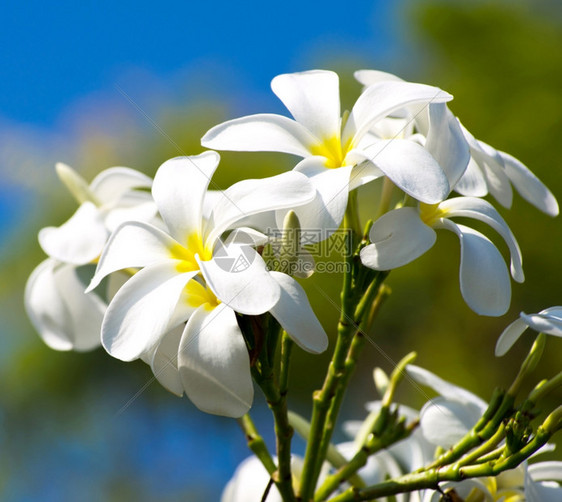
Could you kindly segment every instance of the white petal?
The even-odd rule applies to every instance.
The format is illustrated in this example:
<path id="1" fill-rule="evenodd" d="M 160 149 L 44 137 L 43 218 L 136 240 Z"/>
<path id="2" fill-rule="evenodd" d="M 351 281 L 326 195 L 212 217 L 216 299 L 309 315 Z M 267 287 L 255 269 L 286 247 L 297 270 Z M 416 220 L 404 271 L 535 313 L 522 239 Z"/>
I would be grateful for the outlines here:
<path id="1" fill-rule="evenodd" d="M 396 140 L 381 140 L 365 149 L 365 153 L 372 162 L 391 179 L 393 183 L 417 200 L 431 204 L 437 203 L 445 199 L 449 193 L 450 187 L 446 174 L 433 156 L 422 146 L 412 141 L 394 139 Z"/>
<path id="2" fill-rule="evenodd" d="M 318 320 L 311 307 L 306 294 L 302 287 L 293 279 L 288 275 L 278 272 L 270 272 L 271 276 L 277 281 L 281 288 L 281 295 L 277 304 L 269 310 L 273 315 L 296 344 L 308 352 L 319 353 L 323 352 L 328 347 L 328 338 L 322 326 Z"/>
<path id="3" fill-rule="evenodd" d="M 517 341 L 521 335 L 527 328 L 528 326 L 524 319 L 519 318 L 507 326 L 504 330 L 498 339 L 496 344 L 495 351 L 495 355 L 498 357 L 503 356 L 513 345 Z"/>
<path id="4" fill-rule="evenodd" d="M 362 263 L 367 267 L 377 270 L 390 270 L 404 265 L 416 259 L 432 247 L 436 239 L 436 234 L 434 230 L 422 222 L 416 208 L 405 207 L 388 212 L 374 222 L 370 232 L 370 239 L 372 243 L 362 249 L 360 255 Z"/>
<path id="5" fill-rule="evenodd" d="M 492 205 L 486 201 L 482 199 L 470 197 L 456 197 L 443 202 L 440 207 L 448 212 L 448 217 L 453 217 L 458 216 L 471 218 L 479 220 L 489 225 L 501 235 L 509 248 L 511 256 L 511 273 L 514 279 L 518 282 L 524 282 L 524 275 L 522 267 L 522 255 L 518 244 L 513 234 L 505 221 Z"/>
<path id="6" fill-rule="evenodd" d="M 525 478 L 525 497 L 528 502 L 559 502 L 562 498 L 562 462 L 556 461 L 549 461 L 530 465 L 527 470 Z"/>
<path id="7" fill-rule="evenodd" d="M 104 347 L 112 356 L 125 361 L 130 361 L 138 358 L 147 352 L 151 351 L 165 333 L 175 326 L 170 326 L 170 321 L 175 310 L 183 289 L 190 279 L 197 272 L 190 272 L 179 274 L 172 262 L 154 265 L 143 269 L 132 277 L 117 293 L 108 307 L 102 327 L 102 342 Z"/>
<path id="8" fill-rule="evenodd" d="M 205 147 L 220 150 L 243 151 L 265 151 L 282 152 L 296 155 L 302 157 L 310 156 L 310 147 L 318 143 L 318 139 L 313 136 L 306 128 L 297 122 L 281 115 L 269 114 L 258 114 L 228 121 L 214 127 L 203 136 L 201 143 Z"/>
<path id="9" fill-rule="evenodd" d="M 482 412 L 479 408 L 472 405 L 440 397 L 437 397 L 426 403 L 420 412 L 420 424 L 424 437 L 433 444 L 448 449 L 465 436 L 466 433 L 473 427 L 480 417 Z"/>
<path id="10" fill-rule="evenodd" d="M 147 223 L 152 223 L 157 217 L 158 209 L 150 193 L 137 191 L 128 193 L 119 199 L 118 205 L 111 208 L 107 211 L 104 211 L 105 217 L 104 219 L 106 227 L 110 232 L 114 231 L 119 225 L 129 221 L 143 221 Z"/>
<path id="11" fill-rule="evenodd" d="M 222 304 L 211 310 L 202 305 L 189 319 L 180 343 L 178 362 L 181 378 L 186 394 L 198 408 L 205 412 L 232 417 L 239 417 L 246 413 L 251 406 L 253 398 L 253 389 L 248 351 L 242 334 L 238 326 L 234 312 L 227 305 Z"/>
<path id="12" fill-rule="evenodd" d="M 270 310 L 279 300 L 281 293 L 279 284 L 271 276 L 261 256 L 250 246 L 238 246 L 234 244 L 221 248 L 223 252 L 208 261 L 198 260 L 201 270 L 208 285 L 216 296 L 220 300 L 237 312 L 252 315 L 258 315 Z"/>
<path id="13" fill-rule="evenodd" d="M 559 208 L 555 197 L 545 185 L 523 164 L 515 158 L 508 154 L 503 152 L 498 152 L 503 161 L 507 175 L 516 189 L 521 195 L 526 200 L 542 211 L 552 216 L 557 216 L 559 213 Z"/>
<path id="14" fill-rule="evenodd" d="M 376 166 L 362 150 L 356 149 L 349 152 L 346 159 L 350 159 L 350 163 L 353 167 L 349 182 L 349 190 L 352 190 L 384 176 L 386 175 L 381 169 Z"/>
<path id="15" fill-rule="evenodd" d="M 496 150 L 482 142 L 478 142 L 479 150 L 471 149 L 472 158 L 480 165 L 485 178 L 489 193 L 504 207 L 510 208 L 512 204 L 513 193 L 510 181 L 505 171 L 502 160 Z"/>
<path id="16" fill-rule="evenodd" d="M 71 350 L 73 346 L 71 337 L 68 332 L 71 325 L 71 321 L 57 286 L 54 272 L 57 262 L 52 259 L 47 259 L 39 264 L 34 270 L 27 281 L 25 289 L 25 306 L 28 317 L 36 330 L 47 345 L 56 350 Z"/>
<path id="17" fill-rule="evenodd" d="M 253 456 L 244 460 L 237 468 L 233 476 L 225 487 L 221 496 L 220 502 L 262 502 L 264 494 L 270 482 L 270 475 L 257 457 Z M 267 502 L 282 502 L 282 498 L 274 484 L 268 493 Z"/>
<path id="18" fill-rule="evenodd" d="M 101 214 L 94 204 L 90 202 L 84 202 L 69 220 L 59 227 L 47 227 L 40 230 L 39 235 L 39 243 L 46 254 L 62 262 L 78 265 L 89 263 L 98 257 L 101 253 L 108 236 Z"/>
<path id="19" fill-rule="evenodd" d="M 421 367 L 415 365 L 409 364 L 406 368 L 407 375 L 420 384 L 431 388 L 448 400 L 455 400 L 464 405 L 470 405 L 479 409 L 481 414 L 487 408 L 487 404 L 480 398 L 466 389 L 455 385 L 441 378 L 435 374 Z"/>
<path id="20" fill-rule="evenodd" d="M 562 307 L 556 306 L 558 307 L 551 307 L 544 310 L 537 314 L 528 314 L 521 313 L 521 316 L 529 326 L 536 331 L 556 336 L 562 336 Z"/>
<path id="21" fill-rule="evenodd" d="M 180 245 L 164 232 L 148 224 L 140 222 L 128 222 L 115 230 L 111 236 L 99 260 L 96 272 L 87 290 L 91 291 L 100 283 L 103 278 L 113 272 L 127 268 L 139 268 L 162 262 L 175 261 L 170 250 Z"/>
<path id="22" fill-rule="evenodd" d="M 497 316 L 503 315 L 509 307 L 511 296 L 511 285 L 508 271 L 502 256 L 491 241 L 479 232 L 465 226 L 456 224 L 446 219 L 443 222 L 443 227 L 455 232 L 459 236 L 461 247 L 460 282 L 462 296 L 470 308 L 480 315 Z"/>
<path id="23" fill-rule="evenodd" d="M 55 273 L 55 278 L 59 291 L 68 311 L 72 323 L 70 334 L 72 336 L 73 350 L 80 351 L 87 351 L 99 347 L 101 343 L 101 328 L 103 317 L 106 311 L 106 304 L 94 293 L 84 293 L 87 282 L 93 272 L 93 266 L 80 267 L 68 266 L 62 266 Z M 83 278 L 81 272 L 85 272 Z"/>
<path id="24" fill-rule="evenodd" d="M 184 245 L 191 234 L 200 234 L 204 199 L 208 187 L 212 177 L 219 163 L 220 157 L 216 152 L 208 151 L 196 156 L 172 158 L 160 166 L 155 176 L 152 191 L 154 199 L 162 217 L 170 231 L 171 235 Z"/>
<path id="25" fill-rule="evenodd" d="M 297 122 L 304 126 L 319 139 L 329 138 L 340 135 L 340 114 L 339 79 L 337 74 L 331 71 L 313 70 L 304 72 L 280 75 L 274 78 L 271 83 L 272 89 L 285 105 Z"/>
<path id="26" fill-rule="evenodd" d="M 446 174 L 451 187 L 455 186 L 463 174 L 466 169 L 470 159 L 470 152 L 468 144 L 457 120 L 444 103 L 429 105 L 429 120 L 430 124 L 425 147 L 433 156 L 437 161 Z"/>
<path id="27" fill-rule="evenodd" d="M 26 285 L 25 294 L 25 305 L 27 313 L 33 325 L 47 345 L 56 350 L 77 350 L 81 351 L 90 350 L 100 345 L 101 341 L 101 324 L 106 305 L 97 295 L 88 295 L 84 293 L 84 284 L 80 279 L 74 266 L 63 264 L 58 264 L 54 259 L 46 259 L 32 273 Z"/>
<path id="28" fill-rule="evenodd" d="M 59 178 L 79 204 L 88 201 L 98 205 L 101 202 L 95 195 L 90 188 L 86 180 L 74 169 L 64 163 L 58 162 L 55 166 L 56 171 Z"/>
<path id="29" fill-rule="evenodd" d="M 350 165 L 334 169 L 326 169 L 322 164 L 321 157 L 311 157 L 300 162 L 295 169 L 307 176 L 316 192 L 314 199 L 309 204 L 292 208 L 297 215 L 302 231 L 317 234 L 316 240 L 308 239 L 306 243 L 318 242 L 326 239 L 339 228 L 344 216 L 348 198 L 349 188 L 349 179 L 353 169 Z M 277 214 L 278 222 L 282 221 L 284 214 Z"/>
<path id="30" fill-rule="evenodd" d="M 236 183 L 223 192 L 223 196 L 213 210 L 208 225 L 210 232 L 205 232 L 207 244 L 212 243 L 226 230 L 236 222 L 254 214 L 273 210 L 297 207 L 313 200 L 315 196 L 314 188 L 305 175 L 292 171 L 268 178 L 244 180 Z"/>
<path id="31" fill-rule="evenodd" d="M 140 172 L 130 168 L 124 167 L 114 167 L 105 170 L 98 174 L 90 184 L 90 188 L 98 199 L 104 204 L 115 203 L 127 192 L 136 188 L 150 188 L 152 184 L 152 179 Z"/>
<path id="32" fill-rule="evenodd" d="M 378 120 L 390 114 L 394 111 L 421 102 L 420 110 L 428 104 L 445 102 L 452 99 L 451 95 L 435 87 L 414 83 L 386 80 L 368 87 L 360 96 L 353 107 L 344 128 L 342 136 L 342 143 L 346 144 L 351 139 L 356 144 L 363 135 L 367 133 L 372 125 Z"/>
<path id="33" fill-rule="evenodd" d="M 386 81 L 390 80 L 395 81 L 402 81 L 404 80 L 393 74 L 377 70 L 359 70 L 354 72 L 354 76 L 356 80 L 365 86 L 369 86 L 377 83 L 382 81 Z"/>
<path id="34" fill-rule="evenodd" d="M 463 175 L 455 185 L 454 190 L 460 194 L 466 196 L 482 197 L 488 194 L 488 189 L 486 180 L 478 164 L 471 158 Z"/>
<path id="35" fill-rule="evenodd" d="M 179 372 L 178 365 L 178 354 L 181 336 L 184 330 L 184 326 L 180 325 L 165 335 L 155 349 L 150 360 L 150 366 L 156 378 L 162 386 L 174 394 L 181 397 L 184 391 Z"/>

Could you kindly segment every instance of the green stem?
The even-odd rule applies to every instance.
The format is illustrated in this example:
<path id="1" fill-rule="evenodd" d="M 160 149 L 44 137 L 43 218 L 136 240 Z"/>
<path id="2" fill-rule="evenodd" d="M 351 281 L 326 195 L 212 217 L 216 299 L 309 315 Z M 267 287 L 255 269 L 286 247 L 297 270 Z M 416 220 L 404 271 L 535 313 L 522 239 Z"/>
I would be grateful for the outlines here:
<path id="1" fill-rule="evenodd" d="M 293 429 L 289 423 L 286 396 L 280 393 L 279 389 L 275 384 L 271 370 L 265 375 L 259 374 L 256 370 L 253 377 L 264 393 L 269 407 L 273 413 L 278 461 L 278 469 L 272 474 L 272 478 L 285 502 L 295 501 L 295 496 L 292 483 L 291 464 L 291 441 L 293 433 Z"/>
<path id="2" fill-rule="evenodd" d="M 529 395 L 528 400 L 533 403 L 537 403 L 549 393 L 553 390 L 562 385 L 562 372 L 561 372 L 551 379 L 543 381 L 538 385 L 535 388 Z"/>
<path id="3" fill-rule="evenodd" d="M 252 419 L 249 414 L 246 414 L 237 420 L 246 437 L 247 443 L 249 448 L 263 464 L 269 474 L 273 475 L 277 468 L 269 451 L 262 437 L 258 432 Z"/>
<path id="4" fill-rule="evenodd" d="M 293 344 L 292 340 L 284 330 L 282 334 L 281 347 L 280 365 L 279 372 L 279 391 L 282 396 L 286 396 L 288 389 L 290 359 L 292 350 Z"/>
<path id="5" fill-rule="evenodd" d="M 300 489 L 299 500 L 308 501 L 312 498 L 317 479 L 317 465 L 321 465 L 325 457 L 325 451 L 321 456 L 320 448 L 324 435 L 324 431 L 327 426 L 327 416 L 338 385 L 344 375 L 346 357 L 352 340 L 357 328 L 353 321 L 353 312 L 355 295 L 352 289 L 353 267 L 353 247 L 354 235 L 347 230 L 353 229 L 353 223 L 356 218 L 356 195 L 350 195 L 344 219 L 345 243 L 344 256 L 347 266 L 345 267 L 341 294 L 341 311 L 337 330 L 338 334 L 335 347 L 322 388 L 314 392 L 310 434 L 305 453 Z"/>
<path id="6" fill-rule="evenodd" d="M 354 502 L 371 500 L 423 489 L 432 489 L 437 490 L 441 481 L 461 481 L 468 478 L 491 476 L 496 476 L 505 471 L 516 467 L 546 443 L 554 432 L 547 427 L 539 427 L 537 433 L 533 439 L 519 451 L 507 458 L 496 462 L 492 461 L 481 464 L 466 466 L 452 466 L 448 468 L 432 469 L 421 472 L 409 474 L 362 489 L 352 488 L 333 498 L 329 502 Z"/>
<path id="7" fill-rule="evenodd" d="M 354 323 L 357 326 L 349 348 L 343 369 L 343 372 L 334 392 L 333 398 L 327 413 L 322 439 L 320 443 L 318 459 L 315 470 L 315 476 L 317 480 L 322 466 L 322 460 L 325 456 L 331 441 L 332 435 L 335 428 L 341 405 L 349 380 L 355 369 L 359 355 L 363 348 L 365 341 L 365 331 L 366 325 L 369 321 L 368 313 L 370 312 L 371 304 L 375 304 L 379 306 L 384 298 L 386 298 L 386 291 L 383 291 L 381 287 L 385 274 L 379 274 L 369 287 L 367 291 L 355 310 Z"/>

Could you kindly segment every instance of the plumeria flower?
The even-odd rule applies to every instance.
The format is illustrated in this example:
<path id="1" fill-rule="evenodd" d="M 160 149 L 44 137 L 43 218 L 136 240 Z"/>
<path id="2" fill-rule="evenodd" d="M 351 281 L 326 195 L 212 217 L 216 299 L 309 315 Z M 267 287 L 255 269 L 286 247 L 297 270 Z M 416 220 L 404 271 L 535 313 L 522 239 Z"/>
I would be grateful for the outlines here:
<path id="1" fill-rule="evenodd" d="M 503 331 L 498 340 L 496 345 L 495 352 L 496 356 L 502 356 L 510 349 L 528 327 L 536 331 L 560 337 L 562 337 L 562 306 L 554 306 L 543 310 L 535 314 L 530 314 L 520 313 L 520 318 L 513 322 Z"/>
<path id="2" fill-rule="evenodd" d="M 523 198 L 543 212 L 555 217 L 559 211 L 556 199 L 545 185 L 521 162 L 507 153 L 497 150 L 483 142 L 478 140 L 463 126 L 457 120 L 445 105 L 431 104 L 428 109 L 443 107 L 442 120 L 437 122 L 438 128 L 434 128 L 436 141 L 434 145 L 442 145 L 450 155 L 456 148 L 468 146 L 470 152 L 468 166 L 460 172 L 462 178 L 450 179 L 452 188 L 461 195 L 478 197 L 482 197 L 490 193 L 503 207 L 511 208 L 513 194 L 512 185 Z M 396 76 L 385 72 L 370 70 L 362 70 L 355 73 L 356 79 L 367 87 L 383 81 L 402 81 Z M 431 132 L 431 118 L 421 113 L 416 116 L 416 120 L 411 122 L 424 135 Z M 440 153 L 431 142 L 426 147 L 439 161 Z M 394 123 L 407 132 L 406 124 L 400 125 L 399 119 L 393 119 Z M 449 133 L 450 141 L 438 141 L 443 137 L 443 133 Z M 440 163 L 446 170 L 447 161 Z M 445 148 L 447 144 L 453 146 L 453 150 Z M 393 134 L 393 129 L 386 127 Z M 454 155 L 448 158 L 455 159 Z"/>
<path id="3" fill-rule="evenodd" d="M 43 249 L 50 257 L 37 266 L 28 280 L 25 291 L 25 305 L 27 313 L 34 327 L 48 346 L 57 350 L 74 350 L 83 351 L 93 349 L 101 344 L 100 328 L 107 303 L 95 293 L 85 294 L 84 290 L 93 275 L 94 267 L 87 265 L 98 258 L 114 226 L 124 219 L 137 219 L 154 220 L 156 207 L 149 194 L 135 189 L 151 186 L 152 180 L 143 174 L 128 168 L 118 167 L 105 170 L 96 177 L 89 186 L 78 173 L 60 162 L 56 167 L 57 174 L 81 205 L 72 217 L 60 227 L 45 227 L 39 233 L 39 241 Z"/>
<path id="4" fill-rule="evenodd" d="M 446 381 L 429 371 L 414 365 L 408 365 L 406 369 L 408 376 L 417 383 L 431 388 L 441 395 L 427 402 L 420 411 L 420 428 L 425 439 L 434 445 L 447 449 L 463 438 L 468 431 L 474 426 L 487 408 L 487 403 L 477 396 L 467 390 Z"/>
<path id="5" fill-rule="evenodd" d="M 330 71 L 314 70 L 300 73 L 285 74 L 275 77 L 271 84 L 273 90 L 292 114 L 295 120 L 275 114 L 259 114 L 228 121 L 213 128 L 202 138 L 202 146 L 222 150 L 247 151 L 277 151 L 296 155 L 304 158 L 294 169 L 309 176 L 318 194 L 313 203 L 296 211 L 303 228 L 338 228 L 343 217 L 349 190 L 385 175 L 397 186 L 416 199 L 428 203 L 435 203 L 444 199 L 450 191 L 449 183 L 443 169 L 431 154 L 420 145 L 410 141 L 380 139 L 375 142 L 369 133 L 373 125 L 394 112 L 407 106 L 425 107 L 429 103 L 444 103 L 453 97 L 438 88 L 420 84 L 393 81 L 381 82 L 368 88 L 358 99 L 349 114 L 341 115 L 338 75 Z"/>
<path id="6" fill-rule="evenodd" d="M 259 212 L 286 208 L 309 202 L 316 194 L 304 174 L 292 172 L 261 180 L 247 180 L 237 183 L 224 191 L 207 218 L 203 217 L 207 188 L 219 161 L 218 153 L 210 151 L 197 156 L 171 159 L 160 167 L 154 179 L 152 194 L 169 233 L 143 222 L 128 222 L 117 228 L 106 245 L 89 288 L 94 289 L 104 277 L 120 269 L 140 269 L 117 293 L 109 305 L 102 326 L 102 344 L 112 356 L 125 361 L 151 358 L 155 373 L 162 372 L 162 364 L 171 364 L 163 378 L 167 387 L 179 394 L 182 388 L 193 402 L 204 411 L 231 416 L 241 416 L 250 408 L 253 394 L 248 353 L 234 313 L 257 315 L 270 311 L 300 346 L 314 353 L 326 349 L 327 337 L 312 311 L 303 289 L 288 275 L 268 271 L 262 258 L 247 242 L 261 236 L 250 229 L 238 229 L 228 247 L 223 245 L 220 236 L 243 218 Z M 188 321 L 179 340 L 173 329 Z M 237 259 L 244 257 L 242 270 L 236 270 Z"/>
<path id="7" fill-rule="evenodd" d="M 476 219 L 488 224 L 503 237 L 511 253 L 511 274 L 516 282 L 524 282 L 521 253 L 515 238 L 506 223 L 493 206 L 484 200 L 472 197 L 455 197 L 436 205 L 421 204 L 417 207 L 404 207 L 390 211 L 377 220 L 371 228 L 370 235 L 371 244 L 361 250 L 361 260 L 364 265 L 375 270 L 390 270 L 409 263 L 423 254 L 432 247 L 436 239 L 435 230 L 442 228 L 452 231 L 459 237 L 461 248 L 460 285 L 463 298 L 471 309 L 481 315 L 498 316 L 504 314 L 509 306 L 511 295 L 509 274 L 501 254 L 490 240 L 478 231 L 464 225 L 453 222 L 452 218 L 461 217 Z"/>
<path id="8" fill-rule="evenodd" d="M 67 350 L 86 351 L 98 347 L 101 343 L 101 324 L 107 305 L 96 293 L 85 294 L 84 291 L 93 273 L 92 266 L 78 267 L 71 264 L 60 263 L 50 257 L 36 267 L 27 281 L 25 292 L 25 306 L 27 314 L 32 324 L 43 340 L 51 348 L 57 350 Z"/>
<path id="9" fill-rule="evenodd" d="M 403 109 L 394 110 L 393 114 L 373 124 L 369 133 L 378 139 L 411 141 L 422 145 L 433 157 L 439 164 L 446 175 L 451 190 L 463 176 L 470 158 L 469 147 L 462 130 L 460 124 L 444 102 L 432 102 L 420 110 L 418 106 L 407 106 Z M 406 82 L 393 74 L 374 70 L 359 70 L 353 74 L 357 80 L 364 85 L 364 92 L 368 90 L 370 86 L 378 85 L 382 82 Z"/>
<path id="10" fill-rule="evenodd" d="M 149 221 L 155 217 L 156 208 L 148 192 L 137 190 L 141 188 L 150 188 L 152 181 L 149 177 L 133 169 L 122 167 L 109 168 L 98 174 L 89 185 L 76 171 L 64 164 L 58 163 L 55 167 L 60 178 L 80 204 L 74 215 L 60 227 L 45 227 L 39 233 L 39 243 L 47 255 L 61 262 L 79 265 L 93 262 L 99 257 L 111 231 L 124 221 L 139 220 Z"/>

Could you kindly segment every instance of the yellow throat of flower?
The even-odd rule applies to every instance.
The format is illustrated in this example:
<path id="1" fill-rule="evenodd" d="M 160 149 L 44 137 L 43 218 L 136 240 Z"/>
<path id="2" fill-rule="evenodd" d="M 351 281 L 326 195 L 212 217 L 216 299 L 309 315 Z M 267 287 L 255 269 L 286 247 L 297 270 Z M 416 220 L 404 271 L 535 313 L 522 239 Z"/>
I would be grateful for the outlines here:
<path id="1" fill-rule="evenodd" d="M 191 279 L 186 285 L 183 292 L 185 296 L 185 299 L 188 305 L 194 308 L 198 308 L 203 304 L 207 310 L 211 310 L 217 307 L 221 302 L 208 287 L 203 286 L 201 283 L 194 279 Z"/>
<path id="2" fill-rule="evenodd" d="M 179 244 L 174 245 L 170 249 L 171 258 L 180 261 L 177 266 L 177 270 L 181 273 L 199 270 L 199 265 L 194 257 L 198 255 L 201 260 L 206 261 L 212 259 L 212 250 L 205 246 L 201 234 L 197 233 L 193 233 L 188 236 L 185 247 Z"/>
<path id="3" fill-rule="evenodd" d="M 420 217 L 425 224 L 431 227 L 433 227 L 438 220 L 445 217 L 448 213 L 448 211 L 442 208 L 441 208 L 439 204 L 432 204 L 420 203 L 419 206 Z"/>
<path id="4" fill-rule="evenodd" d="M 326 158 L 326 167 L 331 168 L 337 168 L 346 165 L 346 157 L 348 153 L 352 148 L 352 139 L 348 140 L 343 146 L 339 135 L 335 135 L 325 139 L 320 143 L 311 147 L 310 150 L 313 155 L 321 156 Z"/>

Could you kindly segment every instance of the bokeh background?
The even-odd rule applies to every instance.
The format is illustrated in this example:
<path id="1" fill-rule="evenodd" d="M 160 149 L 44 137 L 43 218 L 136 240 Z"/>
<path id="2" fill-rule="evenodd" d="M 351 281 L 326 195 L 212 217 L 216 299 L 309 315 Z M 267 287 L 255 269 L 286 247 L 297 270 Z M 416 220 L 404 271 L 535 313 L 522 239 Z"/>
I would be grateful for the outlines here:
<path id="1" fill-rule="evenodd" d="M 9 2 L 2 8 L 0 108 L 0 499 L 7 501 L 215 501 L 238 463 L 249 454 L 235 421 L 201 414 L 187 399 L 178 399 L 150 381 L 150 369 L 142 363 L 120 363 L 101 349 L 85 354 L 55 352 L 46 347 L 33 330 L 23 311 L 23 289 L 29 273 L 44 258 L 35 238 L 40 227 L 63 223 L 76 207 L 58 181 L 53 168 L 56 161 L 68 162 L 89 179 L 106 166 L 126 165 L 151 174 L 169 157 L 202 152 L 199 139 L 210 126 L 226 119 L 257 112 L 286 113 L 268 87 L 275 74 L 314 68 L 334 69 L 340 73 L 344 107 L 350 107 L 361 89 L 351 76 L 357 68 L 375 68 L 396 73 L 405 79 L 437 85 L 456 96 L 450 107 L 476 137 L 523 160 L 562 200 L 562 7 L 558 1 L 483 1 L 311 2 L 219 2 L 166 1 L 153 5 L 134 2 L 58 2 L 54 5 L 31 0 L 24 3 Z M 394 291 L 370 334 L 375 343 L 367 346 L 343 409 L 344 418 L 362 418 L 366 401 L 376 398 L 370 375 L 374 365 L 391 371 L 392 363 L 411 350 L 417 350 L 419 364 L 487 398 L 495 385 L 509 385 L 533 337 L 525 336 L 506 357 L 497 360 L 492 353 L 499 332 L 523 310 L 531 313 L 562 302 L 561 281 L 562 225 L 515 196 L 512 211 L 501 209 L 523 249 L 526 283 L 514 286 L 511 311 L 499 319 L 478 317 L 462 302 L 458 282 L 459 248 L 455 235 L 440 235 L 436 246 L 416 263 L 393 272 L 388 281 Z M 267 176 L 291 168 L 295 159 L 282 155 L 225 153 L 216 180 L 223 188 L 242 178 Z M 319 385 L 326 358 L 297 353 L 293 363 L 291 407 L 308 416 L 310 392 Z M 312 302 L 332 336 L 337 312 L 325 296 L 338 300 L 338 277 L 318 274 L 308 286 Z M 562 360 L 560 340 L 550 339 L 536 379 L 559 372 Z M 426 398 L 406 383 L 399 394 L 402 401 L 419 406 Z M 264 434 L 271 422 L 259 395 L 253 412 Z M 365 219 L 374 203 L 376 186 L 359 194 Z M 561 393 L 551 396 L 551 405 L 562 402 Z M 295 451 L 302 451 L 304 445 L 296 439 Z"/>

